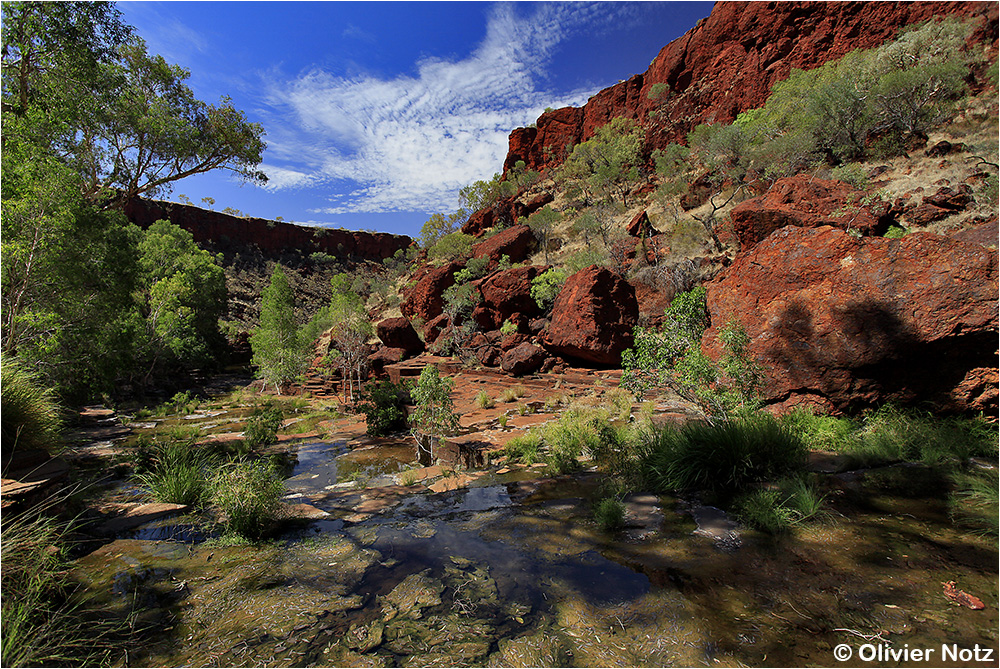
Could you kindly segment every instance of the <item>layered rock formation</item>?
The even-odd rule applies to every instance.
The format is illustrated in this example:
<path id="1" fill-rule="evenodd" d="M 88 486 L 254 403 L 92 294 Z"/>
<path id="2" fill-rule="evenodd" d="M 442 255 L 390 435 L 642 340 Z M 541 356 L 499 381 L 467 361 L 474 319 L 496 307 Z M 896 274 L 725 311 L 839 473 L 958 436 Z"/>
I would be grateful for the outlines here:
<path id="1" fill-rule="evenodd" d="M 157 220 L 168 220 L 191 233 L 196 243 L 212 242 L 218 245 L 252 245 L 267 253 L 279 253 L 290 250 L 302 253 L 320 251 L 343 259 L 380 261 L 393 256 L 399 250 L 408 248 L 412 242 L 409 236 L 301 226 L 282 222 L 249 217 L 238 217 L 189 205 L 135 198 L 125 206 L 125 215 L 136 225 L 146 228 Z"/>
<path id="2" fill-rule="evenodd" d="M 707 284 L 712 327 L 704 334 L 703 345 L 710 353 L 718 353 L 717 329 L 735 319 L 751 336 L 751 351 L 767 369 L 766 400 L 781 407 L 808 403 L 833 411 L 854 411 L 887 402 L 916 403 L 948 411 L 997 410 L 998 273 L 996 252 L 984 247 L 926 233 L 914 233 L 900 239 L 871 238 L 857 239 L 830 226 L 811 229 L 784 227 L 741 256 L 715 280 Z"/>
<path id="3" fill-rule="evenodd" d="M 645 73 L 636 75 L 593 96 L 584 107 L 555 109 L 540 116 L 534 128 L 518 128 L 511 133 L 504 170 L 523 160 L 528 169 L 540 171 L 563 162 L 567 148 L 593 137 L 594 131 L 616 117 L 634 118 L 646 129 L 645 154 L 680 139 L 701 122 L 732 122 L 740 112 L 763 106 L 774 83 L 787 77 L 792 69 L 811 69 L 856 49 L 872 48 L 896 37 L 901 28 L 940 15 L 965 16 L 979 22 L 969 42 L 997 45 L 998 8 L 995 2 L 717 2 L 708 18 L 662 49 Z M 651 100 L 649 94 L 655 84 L 665 92 Z"/>

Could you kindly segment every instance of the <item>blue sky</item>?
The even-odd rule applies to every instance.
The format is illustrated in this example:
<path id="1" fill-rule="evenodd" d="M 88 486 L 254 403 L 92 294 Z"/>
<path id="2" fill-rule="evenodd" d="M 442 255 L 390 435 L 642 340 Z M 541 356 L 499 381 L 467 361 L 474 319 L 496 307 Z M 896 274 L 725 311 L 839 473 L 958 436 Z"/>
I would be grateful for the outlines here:
<path id="1" fill-rule="evenodd" d="M 243 184 L 221 171 L 179 181 L 164 199 L 179 200 L 182 194 L 200 206 L 203 197 L 214 197 L 216 211 L 229 206 L 250 215 L 315 225 L 416 235 L 431 213 L 455 211 L 459 188 L 500 171 L 511 129 L 532 123 L 545 108 L 582 104 L 595 92 L 646 69 L 659 50 L 711 12 L 711 2 L 509 3 L 460 2 L 123 2 L 118 6 L 152 51 L 191 71 L 190 86 L 202 101 L 217 102 L 224 94 L 267 132 L 263 168 L 270 178 L 266 187 Z"/>

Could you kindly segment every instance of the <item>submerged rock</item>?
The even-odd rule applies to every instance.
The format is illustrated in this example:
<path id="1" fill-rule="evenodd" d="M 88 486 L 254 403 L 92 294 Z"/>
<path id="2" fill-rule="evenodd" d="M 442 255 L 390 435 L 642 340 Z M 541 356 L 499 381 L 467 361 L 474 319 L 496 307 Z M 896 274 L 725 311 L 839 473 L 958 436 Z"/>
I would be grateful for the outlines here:
<path id="1" fill-rule="evenodd" d="M 407 616 L 413 618 L 421 618 L 423 609 L 441 604 L 441 595 L 444 589 L 444 583 L 429 577 L 430 568 L 421 572 L 408 576 L 387 595 L 383 599 L 383 616 L 385 620 L 391 620 L 398 615 Z"/>

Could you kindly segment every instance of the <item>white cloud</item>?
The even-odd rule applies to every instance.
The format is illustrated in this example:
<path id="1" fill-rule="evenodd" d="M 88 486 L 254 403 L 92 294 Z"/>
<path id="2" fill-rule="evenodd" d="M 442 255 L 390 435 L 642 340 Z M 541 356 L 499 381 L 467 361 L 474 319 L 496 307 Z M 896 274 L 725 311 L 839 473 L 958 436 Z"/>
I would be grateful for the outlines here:
<path id="1" fill-rule="evenodd" d="M 492 11 L 484 40 L 470 56 L 457 61 L 429 58 L 417 63 L 417 74 L 389 79 L 366 75 L 346 78 L 316 68 L 290 81 L 272 83 L 270 101 L 274 117 L 286 119 L 275 135 L 276 124 L 270 123 L 268 158 L 273 163 L 264 169 L 272 178 L 267 188 L 275 190 L 307 185 L 355 183 L 352 192 L 331 198 L 330 206 L 312 212 L 330 214 L 400 211 L 443 211 L 456 208 L 458 188 L 498 171 L 506 152 L 510 129 L 533 121 L 548 106 L 580 105 L 595 91 L 591 88 L 558 93 L 538 89 L 551 51 L 570 31 L 588 26 L 598 17 L 617 11 L 612 4 L 559 3 L 540 5 L 532 17 L 520 18 L 512 5 L 498 5 Z"/>

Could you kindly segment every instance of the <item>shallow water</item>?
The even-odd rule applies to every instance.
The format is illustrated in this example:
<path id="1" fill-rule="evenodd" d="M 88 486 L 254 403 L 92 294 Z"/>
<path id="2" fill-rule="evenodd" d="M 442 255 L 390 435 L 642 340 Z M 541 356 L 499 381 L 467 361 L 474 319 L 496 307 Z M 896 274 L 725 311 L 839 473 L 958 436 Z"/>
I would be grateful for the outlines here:
<path id="1" fill-rule="evenodd" d="M 139 606 L 149 627 L 141 656 L 128 658 L 134 666 L 810 666 L 873 666 L 857 659 L 840 664 L 832 654 L 836 644 L 892 643 L 892 647 L 997 646 L 997 543 L 954 528 L 938 494 L 940 481 L 925 469 L 897 468 L 829 477 L 830 516 L 779 539 L 741 530 L 738 546 L 696 533 L 710 524 L 732 530 L 724 516 L 692 501 L 649 496 L 627 500 L 632 526 L 613 536 L 599 530 L 592 521 L 589 500 L 601 482 L 594 475 L 520 481 L 484 476 L 478 486 L 440 494 L 408 493 L 365 520 L 354 522 L 326 496 L 328 486 L 362 476 L 372 481 L 408 466 L 403 445 L 349 452 L 343 443 L 300 443 L 287 485 L 335 517 L 290 530 L 274 541 L 254 546 L 228 546 L 202 541 L 197 528 L 167 521 L 141 528 L 132 539 L 113 542 L 78 562 L 77 574 L 91 592 L 124 615 Z M 943 596 L 941 582 L 953 581 L 988 604 L 981 612 L 955 606 Z M 914 663 L 886 661 L 877 666 L 910 666 Z M 939 651 L 929 664 L 942 665 Z"/>

